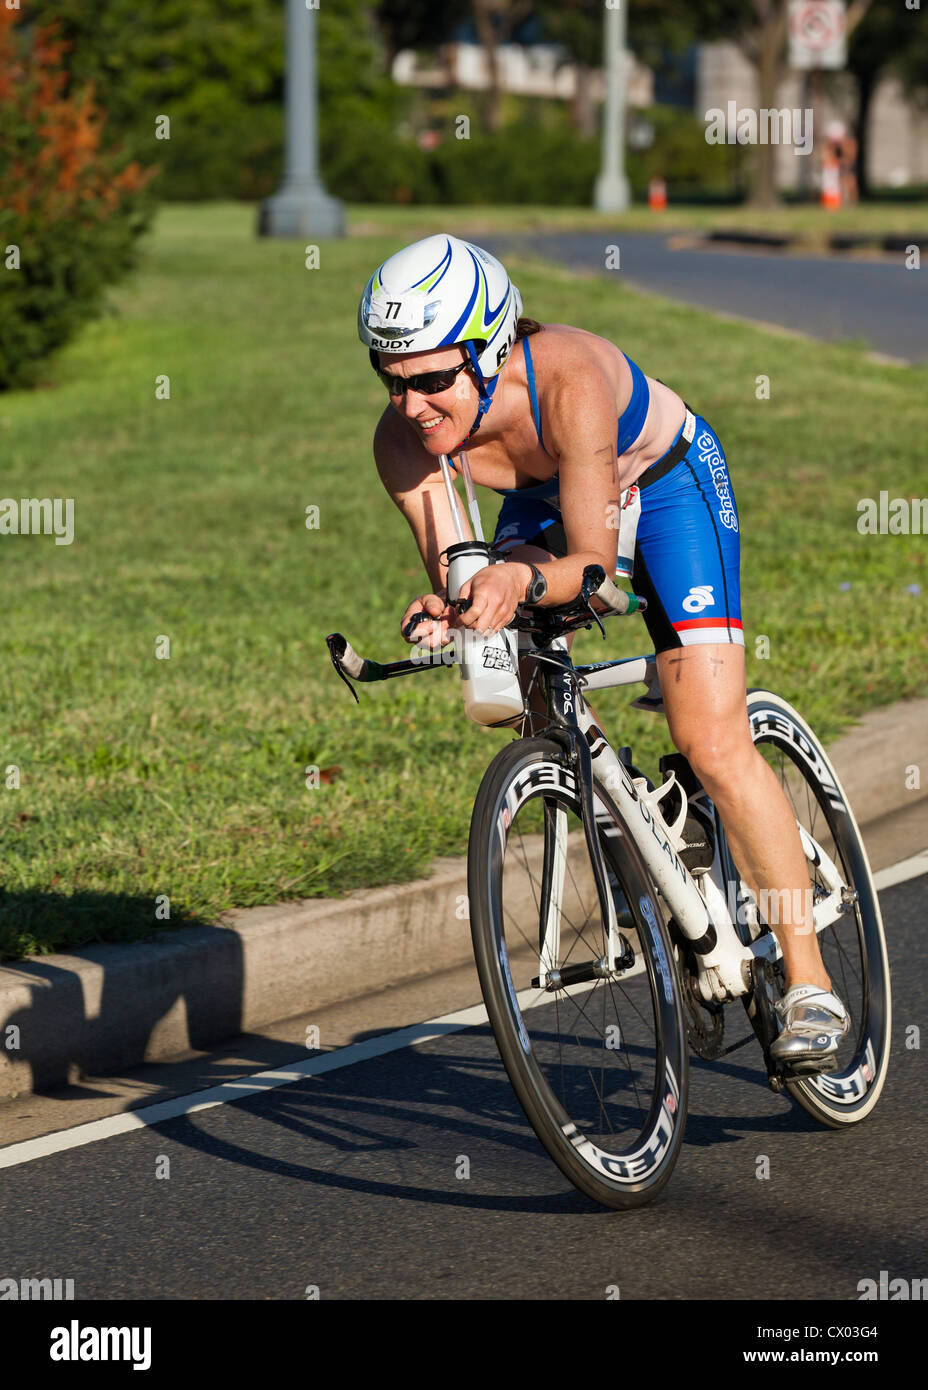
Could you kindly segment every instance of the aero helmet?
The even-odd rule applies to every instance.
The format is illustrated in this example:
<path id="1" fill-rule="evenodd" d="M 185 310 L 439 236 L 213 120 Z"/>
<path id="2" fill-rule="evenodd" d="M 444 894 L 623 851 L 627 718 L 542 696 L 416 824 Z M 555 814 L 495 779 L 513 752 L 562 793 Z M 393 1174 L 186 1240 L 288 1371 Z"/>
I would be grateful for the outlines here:
<path id="1" fill-rule="evenodd" d="M 386 260 L 369 279 L 359 305 L 358 326 L 360 340 L 368 346 L 373 367 L 379 368 L 378 353 L 425 352 L 461 343 L 469 354 L 481 402 L 471 435 L 489 407 L 498 377 L 516 342 L 516 324 L 522 310 L 521 295 L 498 260 L 477 246 L 447 234 L 435 234 L 405 248 Z"/>

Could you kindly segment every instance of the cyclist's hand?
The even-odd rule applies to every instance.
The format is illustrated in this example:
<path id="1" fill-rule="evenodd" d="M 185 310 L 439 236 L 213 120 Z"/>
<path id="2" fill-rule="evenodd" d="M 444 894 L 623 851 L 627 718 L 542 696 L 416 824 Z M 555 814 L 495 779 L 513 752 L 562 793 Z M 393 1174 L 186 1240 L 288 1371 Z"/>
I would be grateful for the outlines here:
<path id="1" fill-rule="evenodd" d="M 512 620 L 518 606 L 524 599 L 526 567 L 515 563 L 505 563 L 489 566 L 479 571 L 461 586 L 461 598 L 471 598 L 471 605 L 458 617 L 458 625 L 476 630 L 487 635 L 498 632 Z"/>
<path id="2" fill-rule="evenodd" d="M 445 646 L 451 640 L 450 625 L 455 616 L 455 610 L 451 609 L 441 597 L 435 594 L 428 594 L 414 599 L 407 609 L 401 621 L 401 631 L 404 638 L 410 645 L 423 646 L 431 649 Z M 416 623 L 408 635 L 406 629 L 412 618 L 423 610 L 432 616 L 427 619 L 423 619 Z"/>

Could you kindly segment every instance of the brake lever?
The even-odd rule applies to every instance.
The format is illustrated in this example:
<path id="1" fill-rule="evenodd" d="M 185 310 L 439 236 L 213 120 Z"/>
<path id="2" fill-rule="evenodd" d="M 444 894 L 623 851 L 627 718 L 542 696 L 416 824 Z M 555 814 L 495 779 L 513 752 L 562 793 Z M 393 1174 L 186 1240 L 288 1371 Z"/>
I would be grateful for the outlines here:
<path id="1" fill-rule="evenodd" d="M 351 682 L 345 674 L 340 665 L 340 659 L 344 654 L 347 644 L 342 634 L 333 633 L 326 636 L 326 642 L 333 665 L 338 675 L 348 687 L 356 703 L 360 704 L 359 698 Z"/>
<path id="2" fill-rule="evenodd" d="M 433 617 L 427 611 L 421 610 L 413 615 L 402 631 L 402 636 L 408 640 L 416 626 L 423 620 Z"/>
<path id="3" fill-rule="evenodd" d="M 402 630 L 402 636 L 408 640 L 416 626 L 424 620 L 430 620 L 434 617 L 425 610 L 421 610 L 417 613 L 413 614 L 409 621 Z M 457 608 L 461 613 L 471 606 L 471 598 L 448 602 L 448 606 Z"/>
<path id="4" fill-rule="evenodd" d="M 576 597 L 563 604 L 541 610 L 547 618 L 564 619 L 578 617 L 586 611 L 595 619 L 604 635 L 604 628 L 596 611 L 592 608 L 590 600 L 604 582 L 606 576 L 603 567 L 599 565 L 591 565 L 584 568 L 580 591 Z"/>
<path id="5" fill-rule="evenodd" d="M 595 564 L 584 567 L 580 593 L 579 597 L 587 603 L 590 598 L 604 583 L 607 574 L 601 565 Z"/>
<path id="6" fill-rule="evenodd" d="M 606 580 L 606 573 L 602 565 L 591 565 L 584 568 L 581 589 L 581 597 L 585 604 L 588 611 L 595 620 L 604 638 L 605 638 L 605 630 L 600 616 L 592 606 L 591 598 Z"/>

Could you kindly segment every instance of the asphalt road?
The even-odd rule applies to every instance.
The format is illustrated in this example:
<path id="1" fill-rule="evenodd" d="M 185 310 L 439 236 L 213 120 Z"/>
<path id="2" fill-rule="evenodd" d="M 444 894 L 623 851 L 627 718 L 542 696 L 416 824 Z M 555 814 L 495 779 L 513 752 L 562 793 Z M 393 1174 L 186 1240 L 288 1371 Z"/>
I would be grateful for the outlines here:
<path id="1" fill-rule="evenodd" d="M 524 249 L 576 269 L 601 271 L 607 279 L 617 277 L 679 301 L 782 326 L 826 341 L 857 340 L 884 354 L 914 362 L 928 362 L 928 268 L 907 270 L 901 252 L 894 261 L 831 257 L 807 257 L 759 252 L 675 248 L 676 238 L 618 232 L 481 237 L 481 245 L 504 260 L 514 249 Z M 606 246 L 619 246 L 621 270 L 604 271 Z"/>
<path id="2" fill-rule="evenodd" d="M 860 1279 L 927 1277 L 925 1050 L 906 1047 L 907 1030 L 928 1020 L 928 941 L 924 935 L 925 875 L 881 893 L 894 985 L 893 1058 L 884 1095 L 871 1119 L 843 1134 L 820 1128 L 789 1100 L 768 1091 L 754 1043 L 714 1065 L 694 1060 L 685 1145 L 668 1188 L 653 1206 L 628 1214 L 604 1211 L 570 1187 L 541 1149 L 516 1103 L 487 1027 L 475 1027 L 249 1098 L 8 1168 L 0 1185 L 1 1276 L 73 1279 L 76 1299 L 304 1299 L 309 1285 L 324 1299 L 605 1299 L 608 1286 L 618 1286 L 621 1299 L 857 1300 Z M 731 1007 L 731 1042 L 746 1028 L 738 1005 Z M 769 1180 L 756 1177 L 759 1156 L 769 1158 Z"/>

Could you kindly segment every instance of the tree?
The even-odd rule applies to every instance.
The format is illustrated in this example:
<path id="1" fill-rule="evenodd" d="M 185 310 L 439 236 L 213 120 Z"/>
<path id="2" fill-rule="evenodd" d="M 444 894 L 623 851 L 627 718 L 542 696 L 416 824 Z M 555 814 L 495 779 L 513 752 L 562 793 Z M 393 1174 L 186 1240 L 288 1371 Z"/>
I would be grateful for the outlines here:
<path id="1" fill-rule="evenodd" d="M 127 132 L 152 130 L 155 115 L 171 104 L 178 113 L 206 87 L 217 101 L 253 103 L 282 98 L 283 51 L 282 44 L 282 8 L 262 0 L 161 0 L 151 12 L 133 0 L 104 0 L 90 6 L 83 0 L 27 0 L 28 21 L 42 24 L 55 19 L 70 47 L 68 67 L 74 85 L 94 80 L 106 98 L 110 120 Z"/>
<path id="2" fill-rule="evenodd" d="M 757 73 L 757 107 L 774 108 L 780 83 L 786 72 L 788 20 L 788 0 L 692 0 L 684 6 L 677 0 L 650 0 L 645 4 L 630 4 L 628 45 L 640 60 L 655 68 L 668 50 L 679 53 L 692 43 L 727 38 L 737 45 Z M 588 55 L 602 53 L 602 7 L 590 0 L 539 0 L 538 9 L 546 34 L 564 45 L 573 60 L 581 64 L 601 61 Z M 775 147 L 765 143 L 756 145 L 751 203 L 762 209 L 776 205 Z M 847 10 L 847 30 L 852 37 L 868 13 L 873 0 L 851 0 Z M 905 10 L 893 20 L 893 32 L 913 13 Z M 921 54 L 908 60 L 913 74 L 925 59 Z M 897 49 L 898 63 L 906 61 Z"/>
<path id="3" fill-rule="evenodd" d="M 257 191 L 239 185 L 239 168 L 251 157 L 258 167 L 279 161 L 279 112 L 283 94 L 283 13 L 280 5 L 268 5 L 265 0 L 162 0 L 154 7 L 139 6 L 136 0 L 27 0 L 28 19 L 41 24 L 54 18 L 71 47 L 66 61 L 73 86 L 94 80 L 114 126 L 139 158 L 157 158 L 163 172 L 157 186 L 160 196 L 188 197 L 233 196 Z M 156 139 L 156 118 L 165 116 L 171 123 Z"/>
<path id="4" fill-rule="evenodd" d="M 628 47 L 643 64 L 655 68 L 665 61 L 667 52 L 680 54 L 694 42 L 726 37 L 738 23 L 743 11 L 743 0 L 692 0 L 684 5 L 678 0 L 649 0 L 628 6 Z M 546 38 L 563 46 L 569 59 L 578 69 L 578 87 L 573 106 L 574 123 L 582 135 L 589 136 L 596 133 L 597 117 L 589 88 L 590 70 L 602 66 L 604 20 L 603 5 L 596 0 L 537 0 L 535 7 Z"/>
<path id="5" fill-rule="evenodd" d="M 856 122 L 856 136 L 858 143 L 858 180 L 861 197 L 869 192 L 867 172 L 869 117 L 873 97 L 880 80 L 889 73 L 897 75 L 910 99 L 923 95 L 928 85 L 928 10 L 922 12 L 883 4 L 871 8 L 854 31 L 848 47 L 848 69 L 856 78 L 859 100 Z"/>
<path id="6" fill-rule="evenodd" d="M 455 26 L 460 23 L 460 10 L 449 0 L 380 0 L 375 9 L 374 15 L 385 49 L 385 68 L 389 71 L 396 56 L 402 49 L 435 48 L 447 43 Z"/>
<path id="7" fill-rule="evenodd" d="M 703 42 L 724 38 L 734 42 L 755 70 L 757 78 L 757 105 L 759 109 L 775 107 L 779 85 L 786 73 L 788 22 L 788 0 L 694 0 L 682 10 L 674 0 L 650 0 L 640 20 L 639 41 L 644 40 L 644 53 L 657 42 L 671 41 L 677 46 L 688 36 Z M 778 202 L 775 180 L 775 146 L 759 143 L 755 148 L 751 201 L 757 208 L 770 208 Z M 847 9 L 848 34 L 854 30 L 870 7 L 871 0 L 852 0 Z M 631 6 L 630 19 L 634 16 L 636 6 Z"/>
<path id="8" fill-rule="evenodd" d="M 760 109 L 775 107 L 779 85 L 786 73 L 788 24 L 788 0 L 748 0 L 744 5 L 740 32 L 732 36 L 757 72 L 757 104 Z M 778 202 L 775 180 L 775 146 L 761 143 L 756 146 L 756 161 L 751 203 L 759 209 L 770 209 Z M 846 12 L 847 31 L 850 35 L 866 14 L 873 0 L 851 0 Z"/>
<path id="9" fill-rule="evenodd" d="M 492 134 L 500 129 L 502 96 L 498 46 L 510 40 L 518 26 L 527 18 L 534 8 L 532 0 L 472 0 L 472 12 L 477 35 L 486 57 L 489 81 L 485 112 L 486 129 Z"/>
<path id="10" fill-rule="evenodd" d="M 0 299 L 0 390 L 34 384 L 44 359 L 99 310 L 106 286 L 135 264 L 137 238 L 148 224 L 154 207 L 146 189 L 156 170 L 143 168 L 113 146 L 111 128 L 90 84 L 70 93 L 64 59 L 68 47 L 52 26 L 20 25 L 21 11 L 0 8 L 0 245 L 5 248 Z"/>
<path id="11" fill-rule="evenodd" d="M 563 46 L 568 60 L 574 65 L 577 75 L 575 93 L 572 105 L 572 117 L 575 127 L 582 138 L 593 138 L 597 132 L 597 115 L 592 98 L 591 81 L 592 70 L 603 65 L 603 8 L 586 0 L 563 0 L 557 4 L 543 0 L 537 7 L 546 40 Z"/>
<path id="12" fill-rule="evenodd" d="M 139 6 L 138 0 L 27 0 L 30 23 L 56 19 L 71 47 L 67 60 L 72 84 L 95 80 L 112 122 L 138 157 L 156 158 L 163 168 L 157 191 L 166 197 L 261 197 L 273 192 L 279 179 L 283 133 L 284 3 L 278 0 L 160 0 L 156 6 Z M 322 114 L 320 144 L 324 178 L 327 158 L 337 158 L 344 170 L 343 149 L 354 148 L 370 166 L 377 142 L 392 138 L 396 117 L 407 98 L 385 74 L 370 7 L 365 0 L 325 0 L 319 11 L 319 85 Z M 155 140 L 155 118 L 161 114 L 171 117 L 170 139 Z"/>

